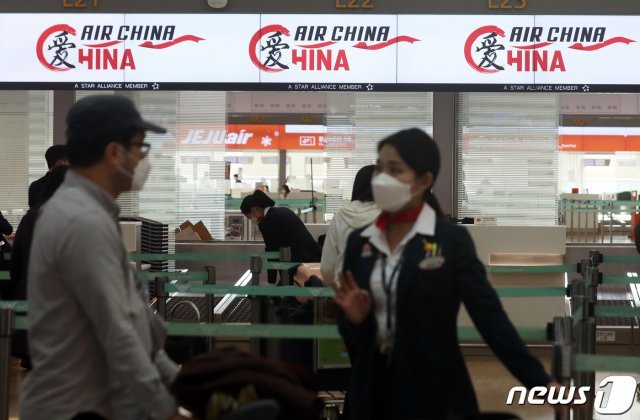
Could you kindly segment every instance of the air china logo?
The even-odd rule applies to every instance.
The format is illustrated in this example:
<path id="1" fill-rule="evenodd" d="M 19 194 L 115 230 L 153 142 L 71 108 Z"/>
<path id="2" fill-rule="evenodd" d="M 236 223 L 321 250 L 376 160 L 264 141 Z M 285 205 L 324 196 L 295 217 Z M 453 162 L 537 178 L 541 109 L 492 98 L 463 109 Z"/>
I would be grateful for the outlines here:
<path id="1" fill-rule="evenodd" d="M 518 72 L 541 71 L 545 72 L 566 71 L 565 61 L 563 55 L 569 49 L 587 53 L 600 50 L 614 44 L 629 44 L 636 41 L 631 39 L 618 36 L 610 38 L 606 37 L 606 27 L 513 27 L 508 38 L 504 30 L 497 26 L 489 25 L 478 28 L 470 34 L 465 43 L 464 52 L 467 63 L 476 71 L 486 74 L 497 73 L 505 70 L 508 65 Z"/>
<path id="2" fill-rule="evenodd" d="M 256 67 L 265 72 L 280 72 L 296 66 L 303 71 L 350 71 L 349 57 L 348 52 L 353 48 L 372 51 L 377 51 L 401 42 L 413 43 L 420 40 L 409 36 L 400 36 L 389 38 L 391 27 L 384 26 L 298 26 L 292 38 L 290 30 L 282 25 L 275 24 L 264 27 L 257 31 L 250 40 L 249 49 L 249 56 Z"/>
<path id="3" fill-rule="evenodd" d="M 57 24 L 46 29 L 37 40 L 36 53 L 39 61 L 48 70 L 57 72 L 68 71 L 83 66 L 90 70 L 110 70 L 137 69 L 132 48 L 117 48 L 116 46 L 126 41 L 133 42 L 142 41 L 136 46 L 149 49 L 162 50 L 184 42 L 197 42 L 205 39 L 192 35 L 184 35 L 176 37 L 176 27 L 171 25 L 123 25 L 119 26 L 105 25 L 84 25 L 78 38 L 78 32 L 75 28 L 65 24 Z"/>

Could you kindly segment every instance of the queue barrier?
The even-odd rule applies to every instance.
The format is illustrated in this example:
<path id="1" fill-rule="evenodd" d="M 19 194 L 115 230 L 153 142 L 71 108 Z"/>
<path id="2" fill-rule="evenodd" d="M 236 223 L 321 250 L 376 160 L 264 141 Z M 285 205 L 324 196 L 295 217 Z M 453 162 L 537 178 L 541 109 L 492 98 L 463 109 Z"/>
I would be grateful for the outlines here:
<path id="1" fill-rule="evenodd" d="M 567 365 L 571 376 L 601 370 L 627 372 L 640 372 L 640 358 L 633 357 L 593 355 L 594 348 L 576 345 L 576 339 L 595 341 L 595 316 L 640 317 L 640 308 L 616 307 L 596 305 L 596 299 L 589 295 L 604 278 L 622 283 L 622 276 L 598 276 L 597 265 L 603 261 L 612 262 L 610 258 L 590 254 L 590 258 L 577 265 L 547 266 L 487 266 L 488 273 L 540 273 L 577 272 L 582 275 L 582 290 L 572 283 L 570 297 L 576 301 L 577 312 L 573 319 L 569 318 L 566 330 L 592 329 L 592 334 L 558 337 L 558 333 L 549 335 L 549 328 L 523 327 L 515 329 L 525 341 L 543 342 L 552 339 L 556 340 L 555 346 L 565 347 L 564 351 L 554 352 L 554 364 L 565 368 L 564 374 L 556 368 L 555 373 L 567 379 Z M 168 322 L 168 331 L 171 336 L 238 337 L 288 339 L 308 339 L 341 341 L 336 325 L 277 325 L 260 323 L 248 325 L 213 323 L 194 323 Z M 231 294 L 262 296 L 325 298 L 333 296 L 333 289 L 283 286 L 259 286 L 253 280 L 251 286 L 231 286 L 211 284 L 194 284 L 187 281 L 211 281 L 211 271 L 200 272 L 150 273 L 140 272 L 137 277 L 142 281 L 160 280 L 164 285 L 164 292 L 192 293 L 208 295 Z M 495 289 L 498 295 L 505 298 L 564 296 L 568 291 L 560 287 L 510 287 Z M 14 312 L 24 312 L 28 309 L 25 301 L 0 302 L 2 314 L 10 313 L 11 325 L 10 331 L 26 328 L 26 316 L 16 316 Z M 275 258 L 283 253 L 266 253 L 262 255 L 250 254 L 252 274 L 259 274 L 262 266 L 269 267 L 269 263 L 262 264 L 262 257 Z M 469 341 L 482 340 L 480 333 L 474 327 L 458 327 L 458 335 L 461 340 Z M 10 336 L 2 332 L 6 330 L 6 319 L 0 321 L 0 342 L 0 356 Z M 286 262 L 275 263 L 271 268 L 284 270 L 294 263 Z M 0 376 L 9 375 L 2 367 L 9 359 L 0 360 Z M 157 254 L 166 260 L 169 254 Z M 575 382 L 584 383 L 584 378 Z M 565 362 L 559 364 L 556 359 Z M 0 397 L 0 409 L 3 401 Z"/>

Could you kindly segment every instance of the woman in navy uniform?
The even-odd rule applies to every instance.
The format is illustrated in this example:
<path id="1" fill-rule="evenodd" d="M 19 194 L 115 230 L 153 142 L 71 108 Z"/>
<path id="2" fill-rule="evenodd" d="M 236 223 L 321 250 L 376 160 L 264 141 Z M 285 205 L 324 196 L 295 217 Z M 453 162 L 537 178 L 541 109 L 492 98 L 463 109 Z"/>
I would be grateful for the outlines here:
<path id="1" fill-rule="evenodd" d="M 504 311 L 497 295 L 487 279 L 483 265 L 477 257 L 472 239 L 466 229 L 445 219 L 431 190 L 441 165 L 436 143 L 420 129 L 409 129 L 392 135 L 378 143 L 378 158 L 372 186 L 375 203 L 383 211 L 372 225 L 353 232 L 349 238 L 345 255 L 343 274 L 336 288 L 335 301 L 341 309 L 339 328 L 351 356 L 352 376 L 346 404 L 348 419 L 463 419 L 478 412 L 478 405 L 459 345 L 457 334 L 457 315 L 462 302 L 485 341 L 515 377 L 528 387 L 549 385 L 551 380 L 540 363 L 528 351 Z"/>

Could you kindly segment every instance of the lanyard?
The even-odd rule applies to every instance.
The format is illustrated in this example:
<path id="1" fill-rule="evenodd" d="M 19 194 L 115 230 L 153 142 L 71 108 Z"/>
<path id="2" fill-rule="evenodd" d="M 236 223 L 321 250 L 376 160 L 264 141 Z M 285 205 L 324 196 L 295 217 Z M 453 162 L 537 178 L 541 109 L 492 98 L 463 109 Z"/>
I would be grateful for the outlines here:
<path id="1" fill-rule="evenodd" d="M 387 315 L 386 324 L 387 330 L 391 330 L 391 319 L 392 297 L 392 287 L 398 276 L 400 267 L 401 267 L 403 262 L 404 256 L 402 255 L 398 261 L 392 272 L 390 277 L 388 283 L 386 277 L 386 262 L 387 258 L 386 255 L 382 254 L 381 274 L 382 278 L 382 283 L 383 289 L 387 299 Z"/>

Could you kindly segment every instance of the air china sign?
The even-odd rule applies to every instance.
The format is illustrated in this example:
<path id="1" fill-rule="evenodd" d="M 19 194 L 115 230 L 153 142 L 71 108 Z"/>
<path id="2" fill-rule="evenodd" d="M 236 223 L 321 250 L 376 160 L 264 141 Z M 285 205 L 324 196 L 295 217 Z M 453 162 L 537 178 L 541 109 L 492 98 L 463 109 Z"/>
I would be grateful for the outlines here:
<path id="1" fill-rule="evenodd" d="M 393 36 L 391 25 L 331 26 L 299 25 L 292 31 L 280 24 L 273 24 L 262 28 L 254 34 L 249 45 L 249 54 L 254 65 L 264 72 L 280 72 L 294 68 L 300 71 L 351 71 L 349 56 L 354 51 L 361 50 L 370 51 L 374 57 L 376 51 L 382 50 L 401 42 L 413 43 L 420 40 L 407 35 Z"/>
<path id="2" fill-rule="evenodd" d="M 269 84 L 274 90 L 343 91 L 412 90 L 423 91 L 452 89 L 452 85 L 484 85 L 489 90 L 518 90 L 516 85 L 571 85 L 572 91 L 587 85 L 633 86 L 640 91 L 640 60 L 632 59 L 640 55 L 640 16 L 464 15 L 379 15 L 159 14 L 7 14 L 0 14 L 0 39 L 11 40 L 0 45 L 3 56 L 12 58 L 12 65 L 0 70 L 0 84 L 31 83 L 73 83 L 72 89 L 116 89 L 265 90 L 257 84 Z M 144 82 L 145 87 L 134 85 L 125 86 L 122 82 Z M 113 82 L 116 86 L 91 82 Z M 167 86 L 166 83 L 179 83 L 183 86 Z"/>
<path id="3" fill-rule="evenodd" d="M 137 66 L 134 52 L 134 48 L 140 48 L 156 50 L 158 54 L 163 54 L 163 50 L 170 48 L 179 48 L 179 44 L 203 41 L 205 39 L 188 33 L 180 34 L 175 25 L 85 25 L 78 28 L 64 23 L 59 23 L 46 28 L 38 38 L 36 46 L 37 59 L 43 67 L 52 72 L 64 72 L 77 69 L 79 67 L 89 70 L 136 70 Z"/>
<path id="4" fill-rule="evenodd" d="M 262 25 L 248 41 L 248 55 L 252 64 L 260 71 L 261 82 L 353 82 L 396 83 L 396 67 L 397 50 L 401 44 L 408 48 L 421 42 L 421 37 L 414 35 L 412 30 L 399 30 L 396 16 L 370 16 L 359 18 L 342 15 L 322 15 L 318 16 L 306 15 L 263 15 Z"/>
<path id="5" fill-rule="evenodd" d="M 572 53 L 582 53 L 587 55 L 617 44 L 628 45 L 636 41 L 628 37 L 610 34 L 615 31 L 603 26 L 553 26 L 549 27 L 533 26 L 518 26 L 510 28 L 509 33 L 497 25 L 485 25 L 474 30 L 468 37 L 464 46 L 464 54 L 467 64 L 473 69 L 482 74 L 498 73 L 509 70 L 517 72 L 567 72 L 565 54 Z"/>

